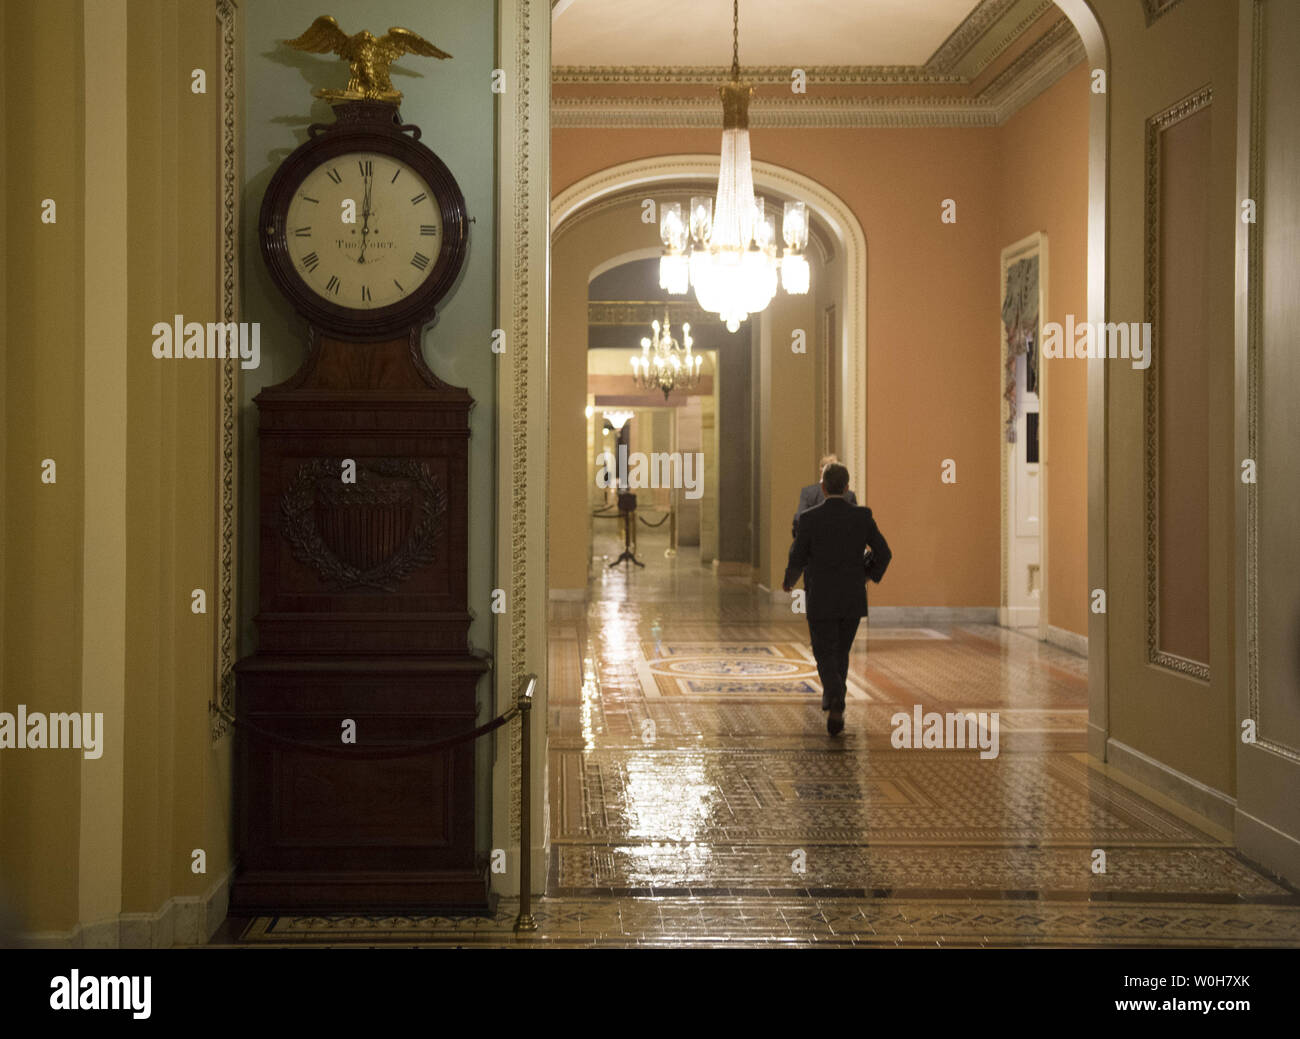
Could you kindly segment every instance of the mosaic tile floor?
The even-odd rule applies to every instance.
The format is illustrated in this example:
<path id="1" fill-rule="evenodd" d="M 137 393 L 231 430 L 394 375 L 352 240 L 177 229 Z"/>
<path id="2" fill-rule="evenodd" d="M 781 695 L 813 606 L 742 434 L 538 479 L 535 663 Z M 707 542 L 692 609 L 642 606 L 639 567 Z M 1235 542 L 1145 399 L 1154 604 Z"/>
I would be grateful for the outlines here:
<path id="1" fill-rule="evenodd" d="M 589 946 L 803 945 L 1300 946 L 1300 894 L 1239 858 L 1227 834 L 1087 757 L 1086 660 L 1013 632 L 990 626 L 902 629 L 864 626 L 852 655 L 845 734 L 828 737 L 805 622 L 739 579 L 714 577 L 689 550 L 668 561 L 655 537 L 642 535 L 643 572 L 606 569 L 620 547 L 599 539 L 590 603 L 552 603 L 549 707 L 552 852 L 547 891 L 534 908 L 541 930 L 519 939 L 510 932 L 517 905 L 504 899 L 491 917 L 260 918 L 249 923 L 240 940 L 255 943 Z M 891 743 L 891 715 L 923 711 L 997 711 L 1001 722 L 997 757 L 981 758 L 979 750 L 897 749 Z M 1093 872 L 1098 850 L 1105 853 L 1105 872 Z"/>

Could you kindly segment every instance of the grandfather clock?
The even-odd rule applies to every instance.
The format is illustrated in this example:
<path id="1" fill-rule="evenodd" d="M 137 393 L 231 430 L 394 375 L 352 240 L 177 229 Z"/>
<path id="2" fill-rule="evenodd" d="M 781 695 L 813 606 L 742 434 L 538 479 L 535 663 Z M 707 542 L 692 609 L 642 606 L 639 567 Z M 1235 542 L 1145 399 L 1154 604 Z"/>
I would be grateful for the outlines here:
<path id="1" fill-rule="evenodd" d="M 427 53 L 416 34 L 345 37 L 329 19 L 319 19 L 294 46 L 345 53 L 354 63 L 348 91 L 318 91 L 333 102 L 334 123 L 309 127 L 309 138 L 274 172 L 258 221 L 262 253 L 274 282 L 308 323 L 305 361 L 292 377 L 259 393 L 260 535 L 258 651 L 237 665 L 237 822 L 240 862 L 230 901 L 232 913 L 486 909 L 486 872 L 475 851 L 475 749 L 472 742 L 434 751 L 427 745 L 476 727 L 476 684 L 489 665 L 469 652 L 467 586 L 469 393 L 441 381 L 422 360 L 421 331 L 457 278 L 466 254 L 468 226 L 464 198 L 450 171 L 400 116 L 382 52 L 377 83 L 374 45 Z"/>

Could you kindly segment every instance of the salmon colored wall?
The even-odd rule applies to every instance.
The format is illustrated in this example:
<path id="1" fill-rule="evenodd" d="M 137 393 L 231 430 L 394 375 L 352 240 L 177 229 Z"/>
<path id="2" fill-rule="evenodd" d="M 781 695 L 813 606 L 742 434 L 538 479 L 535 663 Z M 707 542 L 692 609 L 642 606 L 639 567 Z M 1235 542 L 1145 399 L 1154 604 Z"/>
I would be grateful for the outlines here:
<path id="1" fill-rule="evenodd" d="M 887 581 L 871 591 L 874 604 L 996 606 L 999 590 L 999 489 L 997 360 L 976 330 L 987 325 L 998 291 L 997 252 L 988 259 L 995 236 L 997 191 L 995 135 L 981 129 L 752 130 L 753 158 L 792 168 L 826 186 L 849 204 L 863 226 L 867 243 L 868 301 L 867 489 L 860 497 L 872 506 L 896 556 Z M 664 154 L 717 152 L 720 130 L 558 130 L 552 133 L 552 189 L 555 194 L 590 172 L 631 160 Z M 939 472 L 944 458 L 957 460 L 958 483 L 941 485 Z M 941 224 L 941 203 L 946 197 L 958 200 L 958 222 Z M 791 419 L 779 412 L 771 417 L 780 426 Z"/>
<path id="2" fill-rule="evenodd" d="M 1088 107 L 1090 92 L 1089 67 L 1082 63 L 997 130 L 1001 171 L 997 245 L 998 251 L 1036 231 L 1046 232 L 1048 243 L 1048 300 L 1043 322 L 1064 323 L 1066 314 L 1074 314 L 1076 322 L 1086 320 Z M 1087 538 L 1087 360 L 1045 358 L 1047 478 L 1047 587 L 1049 624 L 1086 636 L 1088 631 Z"/>
<path id="3" fill-rule="evenodd" d="M 863 228 L 867 244 L 867 486 L 860 498 L 872 507 L 895 555 L 888 579 L 871 593 L 878 605 L 996 606 L 999 598 L 1000 518 L 998 345 L 986 332 L 999 311 L 999 254 L 1017 217 L 1003 218 L 1003 199 L 1041 196 L 1053 202 L 1041 218 L 1050 224 L 1075 219 L 1078 227 L 1051 236 L 1052 267 L 1063 266 L 1067 292 L 1082 294 L 1086 226 L 1087 78 L 1082 65 L 1016 117 L 1002 128 L 816 129 L 753 129 L 753 158 L 791 168 L 821 183 L 851 206 Z M 552 130 L 552 189 L 555 195 L 590 173 L 621 163 L 666 154 L 718 152 L 720 130 Z M 1086 530 L 1070 545 L 1070 523 L 1060 521 L 1060 547 L 1049 553 L 1049 565 L 1062 568 L 1058 586 L 1068 590 L 1086 570 Z M 1077 463 L 1077 488 L 1063 494 L 1063 507 L 1085 524 L 1085 458 L 1062 447 L 1062 470 Z M 1058 147 L 1032 149 L 1014 159 L 1035 169 L 1013 169 L 1006 142 L 1020 142 L 1039 124 L 1050 127 Z M 1084 400 L 1064 377 L 1062 418 L 1084 435 Z M 1049 609 L 1052 623 L 1086 632 L 1082 619 Z M 1054 182 L 1064 156 L 1079 156 L 1080 169 Z M 955 224 L 941 223 L 942 202 L 950 197 L 958 204 Z M 942 484 L 942 462 L 956 461 L 957 483 Z M 792 418 L 778 412 L 771 417 L 780 426 Z"/>

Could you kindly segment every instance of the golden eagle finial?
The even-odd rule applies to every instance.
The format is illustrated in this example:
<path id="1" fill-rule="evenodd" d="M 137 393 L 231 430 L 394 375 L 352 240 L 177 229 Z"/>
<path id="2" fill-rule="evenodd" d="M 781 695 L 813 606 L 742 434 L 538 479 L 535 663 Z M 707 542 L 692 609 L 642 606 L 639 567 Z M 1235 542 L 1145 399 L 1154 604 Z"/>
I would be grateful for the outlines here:
<path id="1" fill-rule="evenodd" d="M 364 30 L 351 36 L 346 35 L 332 16 L 320 16 L 298 39 L 285 41 L 287 45 L 303 51 L 318 53 L 336 53 L 349 62 L 351 70 L 346 90 L 319 89 L 312 91 L 314 95 L 326 100 L 374 100 L 397 104 L 403 95 L 393 87 L 389 74 L 389 65 L 399 57 L 407 52 L 443 59 L 452 57 L 412 31 L 392 26 L 383 37 L 377 37 Z"/>

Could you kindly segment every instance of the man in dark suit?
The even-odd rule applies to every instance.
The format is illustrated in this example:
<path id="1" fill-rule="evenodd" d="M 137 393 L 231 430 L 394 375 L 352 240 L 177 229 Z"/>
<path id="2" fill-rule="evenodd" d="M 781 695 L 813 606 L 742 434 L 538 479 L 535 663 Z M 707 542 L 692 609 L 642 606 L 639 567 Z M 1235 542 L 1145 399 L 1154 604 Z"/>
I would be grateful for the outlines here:
<path id="1" fill-rule="evenodd" d="M 804 512 L 819 505 L 825 500 L 820 482 L 806 486 L 801 489 L 798 506 L 792 524 L 792 538 L 796 537 L 799 518 Z M 819 473 L 823 472 L 828 465 L 839 462 L 838 457 L 833 454 L 822 457 L 819 468 Z M 853 490 L 847 490 L 846 499 L 850 505 L 858 505 Z"/>
<path id="2" fill-rule="evenodd" d="M 846 496 L 849 473 L 844 466 L 832 462 L 823 472 L 821 489 L 826 501 L 799 516 L 782 586 L 788 593 L 805 569 L 806 608 L 811 643 L 823 689 L 823 710 L 828 712 L 827 731 L 834 736 L 843 730 L 849 653 L 862 617 L 867 616 L 866 579 L 879 582 L 893 556 L 869 509 L 850 504 Z"/>

